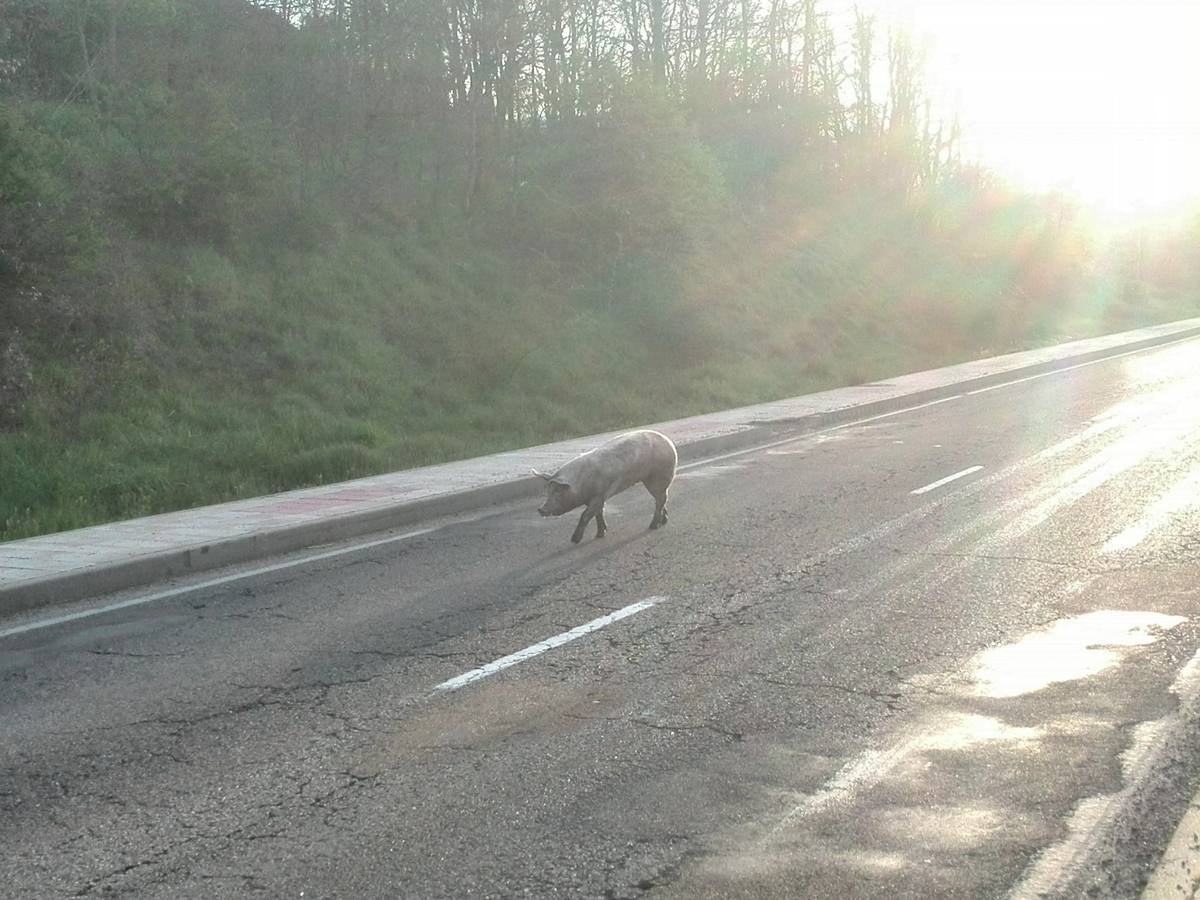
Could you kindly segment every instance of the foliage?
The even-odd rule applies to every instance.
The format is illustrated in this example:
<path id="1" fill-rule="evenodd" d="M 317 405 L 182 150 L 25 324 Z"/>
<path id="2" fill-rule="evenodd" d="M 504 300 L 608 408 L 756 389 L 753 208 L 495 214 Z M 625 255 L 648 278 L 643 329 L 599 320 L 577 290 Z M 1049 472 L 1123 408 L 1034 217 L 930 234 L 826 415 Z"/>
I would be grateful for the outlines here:
<path id="1" fill-rule="evenodd" d="M 529 249 L 538 249 L 565 262 L 594 266 L 610 259 L 620 264 L 633 255 L 649 253 L 670 258 L 694 251 L 723 204 L 723 186 L 715 161 L 672 103 L 652 86 L 633 87 L 617 99 L 610 114 L 593 126 L 575 128 L 550 145 L 535 145 L 516 188 L 515 224 Z"/>
<path id="2" fill-rule="evenodd" d="M 48 133 L 17 109 L 0 106 L 0 207 L 5 211 L 0 220 L 0 291 L 24 279 L 44 278 L 66 260 L 82 259 L 95 249 L 96 236 L 93 231 L 89 206 L 81 196 L 79 172 L 72 164 L 70 148 L 58 136 Z"/>
<path id="3" fill-rule="evenodd" d="M 1196 226 L 1125 246 L 1101 261 L 1093 233 L 1062 198 L 1025 196 L 958 160 L 957 130 L 928 119 L 913 48 L 859 16 L 847 41 L 833 32 L 817 0 L 732 4 L 682 0 L 667 23 L 663 4 L 615 0 L 117 0 L 0 0 L 0 539 L 351 477 L 743 404 L 1195 311 L 1200 269 Z"/>

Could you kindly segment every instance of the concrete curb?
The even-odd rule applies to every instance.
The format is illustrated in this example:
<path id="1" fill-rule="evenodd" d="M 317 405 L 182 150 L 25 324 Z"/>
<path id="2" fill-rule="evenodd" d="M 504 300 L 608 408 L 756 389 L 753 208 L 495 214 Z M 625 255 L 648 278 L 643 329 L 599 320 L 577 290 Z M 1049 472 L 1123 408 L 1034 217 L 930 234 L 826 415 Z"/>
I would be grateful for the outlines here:
<path id="1" fill-rule="evenodd" d="M 1141 895 L 1141 900 L 1195 900 L 1200 894 L 1200 794 L 1191 802 Z"/>
<path id="2" fill-rule="evenodd" d="M 540 495 L 542 485 L 538 478 L 522 476 L 498 479 L 488 484 L 344 514 L 331 513 L 312 520 L 276 525 L 226 539 L 200 541 L 155 552 L 130 551 L 126 558 L 0 585 L 0 616 L 148 584 L 160 580 L 280 554 Z M 797 436 L 983 388 L 1200 336 L 1200 320 L 1193 319 L 1128 333 L 1132 340 L 1120 342 L 1121 335 L 1112 335 L 1101 349 L 1070 353 L 1070 347 L 1098 343 L 1101 338 L 1059 346 L 1068 353 L 1060 357 L 948 382 L 926 389 L 907 390 L 879 400 L 852 400 L 843 406 L 797 415 L 774 415 L 787 401 L 750 407 L 653 426 L 667 431 L 710 418 L 760 414 L 760 418 L 741 419 L 733 429 L 706 437 L 678 440 L 681 462 L 691 462 L 717 454 L 749 448 L 788 436 Z M 506 457 L 573 445 L 578 441 L 496 455 Z M 1009 355 L 1013 358 L 1050 352 L 1051 348 Z M 930 372 L 950 372 L 972 367 L 970 363 Z M 591 444 L 609 435 L 596 435 L 584 440 Z"/>
<path id="3" fill-rule="evenodd" d="M 536 495 L 541 492 L 542 480 L 530 477 L 377 509 L 286 526 L 264 531 L 157 553 L 140 554 L 118 562 L 93 566 L 85 571 L 71 571 L 29 583 L 0 588 L 0 617 L 144 585 L 167 579 L 278 555 L 376 532 L 412 525 L 426 520 L 463 513 Z"/>

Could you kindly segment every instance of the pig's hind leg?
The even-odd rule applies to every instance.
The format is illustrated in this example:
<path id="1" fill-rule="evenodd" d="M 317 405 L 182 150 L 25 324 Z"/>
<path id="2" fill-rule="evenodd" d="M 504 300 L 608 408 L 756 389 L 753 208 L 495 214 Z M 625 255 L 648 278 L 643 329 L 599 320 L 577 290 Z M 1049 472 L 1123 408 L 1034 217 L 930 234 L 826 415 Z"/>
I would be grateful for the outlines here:
<path id="1" fill-rule="evenodd" d="M 668 519 L 667 512 L 667 498 L 670 480 L 655 479 L 651 478 L 643 482 L 647 489 L 655 499 L 656 503 L 655 511 L 649 527 L 653 530 L 667 524 Z"/>

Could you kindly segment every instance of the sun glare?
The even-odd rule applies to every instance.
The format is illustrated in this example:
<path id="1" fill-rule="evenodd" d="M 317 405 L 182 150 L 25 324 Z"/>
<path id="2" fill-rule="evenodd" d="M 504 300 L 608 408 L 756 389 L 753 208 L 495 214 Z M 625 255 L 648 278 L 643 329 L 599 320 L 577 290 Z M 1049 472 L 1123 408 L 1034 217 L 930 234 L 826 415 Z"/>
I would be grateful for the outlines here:
<path id="1" fill-rule="evenodd" d="M 1200 79 L 1200 4 L 1193 0 L 1144 0 L 1140 4 L 1098 0 L 862 0 L 858 8 L 879 14 L 880 22 L 909 28 L 926 42 L 930 91 L 958 110 L 966 131 L 965 154 L 1028 188 L 1066 190 L 1105 212 L 1119 214 L 1162 212 L 1200 197 L 1200 104 L 1195 101 Z"/>

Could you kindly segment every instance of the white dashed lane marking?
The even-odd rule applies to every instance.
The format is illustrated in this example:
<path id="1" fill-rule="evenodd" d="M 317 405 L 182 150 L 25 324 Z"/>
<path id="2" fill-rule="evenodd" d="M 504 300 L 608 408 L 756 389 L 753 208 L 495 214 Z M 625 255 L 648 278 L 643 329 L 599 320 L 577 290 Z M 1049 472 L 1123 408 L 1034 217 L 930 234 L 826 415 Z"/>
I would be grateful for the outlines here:
<path id="1" fill-rule="evenodd" d="M 979 471 L 984 467 L 977 465 L 953 474 L 920 488 L 914 490 L 909 493 L 916 495 L 924 494 L 937 488 L 961 478 Z"/>
<path id="2" fill-rule="evenodd" d="M 625 607 L 560 634 L 503 657 L 444 682 L 435 687 L 434 691 L 452 691 L 569 642 L 619 620 L 635 614 L 666 600 L 664 596 L 654 596 Z"/>

